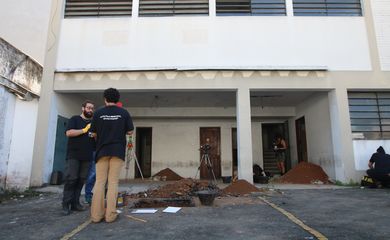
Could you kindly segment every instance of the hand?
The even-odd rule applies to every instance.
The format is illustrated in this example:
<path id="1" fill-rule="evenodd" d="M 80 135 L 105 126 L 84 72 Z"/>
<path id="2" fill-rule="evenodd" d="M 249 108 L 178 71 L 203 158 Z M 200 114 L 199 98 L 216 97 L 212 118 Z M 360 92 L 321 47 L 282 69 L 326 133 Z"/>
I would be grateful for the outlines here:
<path id="1" fill-rule="evenodd" d="M 89 124 L 87 124 L 85 128 L 82 129 L 83 134 L 84 133 L 88 132 L 89 128 L 90 130 L 91 124 L 90 122 Z"/>

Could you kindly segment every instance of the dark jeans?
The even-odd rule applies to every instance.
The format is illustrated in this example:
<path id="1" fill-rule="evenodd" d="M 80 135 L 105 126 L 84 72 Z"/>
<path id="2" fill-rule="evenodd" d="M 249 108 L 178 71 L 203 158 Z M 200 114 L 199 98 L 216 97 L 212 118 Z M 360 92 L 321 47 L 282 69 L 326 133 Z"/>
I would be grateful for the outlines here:
<path id="1" fill-rule="evenodd" d="M 85 187 L 85 199 L 87 200 L 91 200 L 92 198 L 92 190 L 94 186 L 96 179 L 96 172 L 95 159 L 93 158 L 94 159 L 90 162 L 89 167 L 88 174 Z"/>
<path id="2" fill-rule="evenodd" d="M 73 204 L 71 205 L 79 204 L 79 200 L 81 192 L 83 186 L 88 173 L 89 161 L 81 161 L 74 159 L 67 159 L 66 163 L 65 172 L 65 182 L 63 194 L 63 204 Z"/>
<path id="3" fill-rule="evenodd" d="M 376 181 L 378 181 L 382 183 L 382 184 L 386 186 L 390 186 L 390 177 L 387 173 L 381 172 L 377 170 L 373 169 L 369 169 L 365 172 L 367 172 L 367 175 Z"/>

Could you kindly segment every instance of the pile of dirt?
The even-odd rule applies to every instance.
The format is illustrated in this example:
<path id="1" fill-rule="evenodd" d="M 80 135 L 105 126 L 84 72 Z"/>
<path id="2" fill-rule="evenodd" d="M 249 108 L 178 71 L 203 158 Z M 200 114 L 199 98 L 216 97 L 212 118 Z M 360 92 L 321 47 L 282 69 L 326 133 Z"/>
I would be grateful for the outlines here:
<path id="1" fill-rule="evenodd" d="M 183 179 L 183 178 L 169 168 L 165 168 L 167 169 L 164 169 L 155 174 L 153 177 L 159 177 L 161 180 L 166 181 L 175 181 Z"/>
<path id="2" fill-rule="evenodd" d="M 195 192 L 202 190 L 206 190 L 211 189 L 219 190 L 217 186 L 210 184 L 208 181 L 196 180 L 188 178 L 187 179 L 183 179 L 170 184 L 165 185 L 153 190 L 148 190 L 148 191 L 130 195 L 129 197 L 134 198 L 187 198 L 191 196 L 196 196 Z"/>
<path id="3" fill-rule="evenodd" d="M 282 183 L 306 184 L 321 183 L 325 184 L 329 183 L 329 178 L 327 175 L 320 166 L 311 163 L 305 162 L 301 162 L 296 166 L 285 174 L 278 180 Z"/>
<path id="4" fill-rule="evenodd" d="M 260 190 L 256 187 L 245 180 L 243 180 L 241 179 L 231 184 L 222 190 L 224 194 L 233 195 L 242 195 L 249 194 L 252 192 L 259 192 Z"/>

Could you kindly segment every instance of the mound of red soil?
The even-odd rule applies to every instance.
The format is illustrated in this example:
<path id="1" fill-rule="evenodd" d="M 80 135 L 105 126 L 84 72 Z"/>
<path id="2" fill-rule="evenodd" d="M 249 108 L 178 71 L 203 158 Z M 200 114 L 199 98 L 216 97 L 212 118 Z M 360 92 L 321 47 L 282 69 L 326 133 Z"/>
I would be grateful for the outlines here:
<path id="1" fill-rule="evenodd" d="M 183 179 L 183 178 L 169 168 L 165 168 L 167 169 L 164 169 L 155 174 L 153 177 L 158 176 L 162 178 L 165 178 L 166 181 L 175 181 Z"/>
<path id="2" fill-rule="evenodd" d="M 240 195 L 249 194 L 252 192 L 259 192 L 260 190 L 256 187 L 245 180 L 243 180 L 241 179 L 231 184 L 227 187 L 222 190 L 223 192 L 223 193 L 227 194 Z"/>
<path id="3" fill-rule="evenodd" d="M 320 181 L 325 184 L 330 182 L 329 181 L 329 177 L 327 175 L 320 166 L 311 163 L 305 162 L 301 162 L 296 166 L 280 178 L 280 182 L 285 183 L 306 184 L 311 184 Z"/>

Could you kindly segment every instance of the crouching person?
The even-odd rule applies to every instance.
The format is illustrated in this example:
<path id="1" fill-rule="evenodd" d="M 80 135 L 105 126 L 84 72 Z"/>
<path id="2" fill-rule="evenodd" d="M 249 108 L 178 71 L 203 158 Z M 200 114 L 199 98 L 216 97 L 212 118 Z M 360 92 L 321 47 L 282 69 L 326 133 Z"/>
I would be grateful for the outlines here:
<path id="1" fill-rule="evenodd" d="M 377 150 L 371 157 L 368 164 L 369 169 L 367 171 L 367 175 L 373 179 L 377 185 L 382 186 L 390 187 L 390 155 L 386 154 L 385 151 L 381 145 Z"/>
<path id="2" fill-rule="evenodd" d="M 131 117 L 127 110 L 116 105 L 120 98 L 120 94 L 118 90 L 113 88 L 109 88 L 104 91 L 105 107 L 96 111 L 92 121 L 91 130 L 96 139 L 96 180 L 92 199 L 91 212 L 91 220 L 96 223 L 102 221 L 103 219 L 107 222 L 112 222 L 116 220 L 117 216 L 116 208 L 118 189 L 119 175 L 125 159 L 126 143 L 126 134 L 131 134 L 134 128 Z M 105 188 L 107 182 L 106 207 L 104 200 Z"/>

